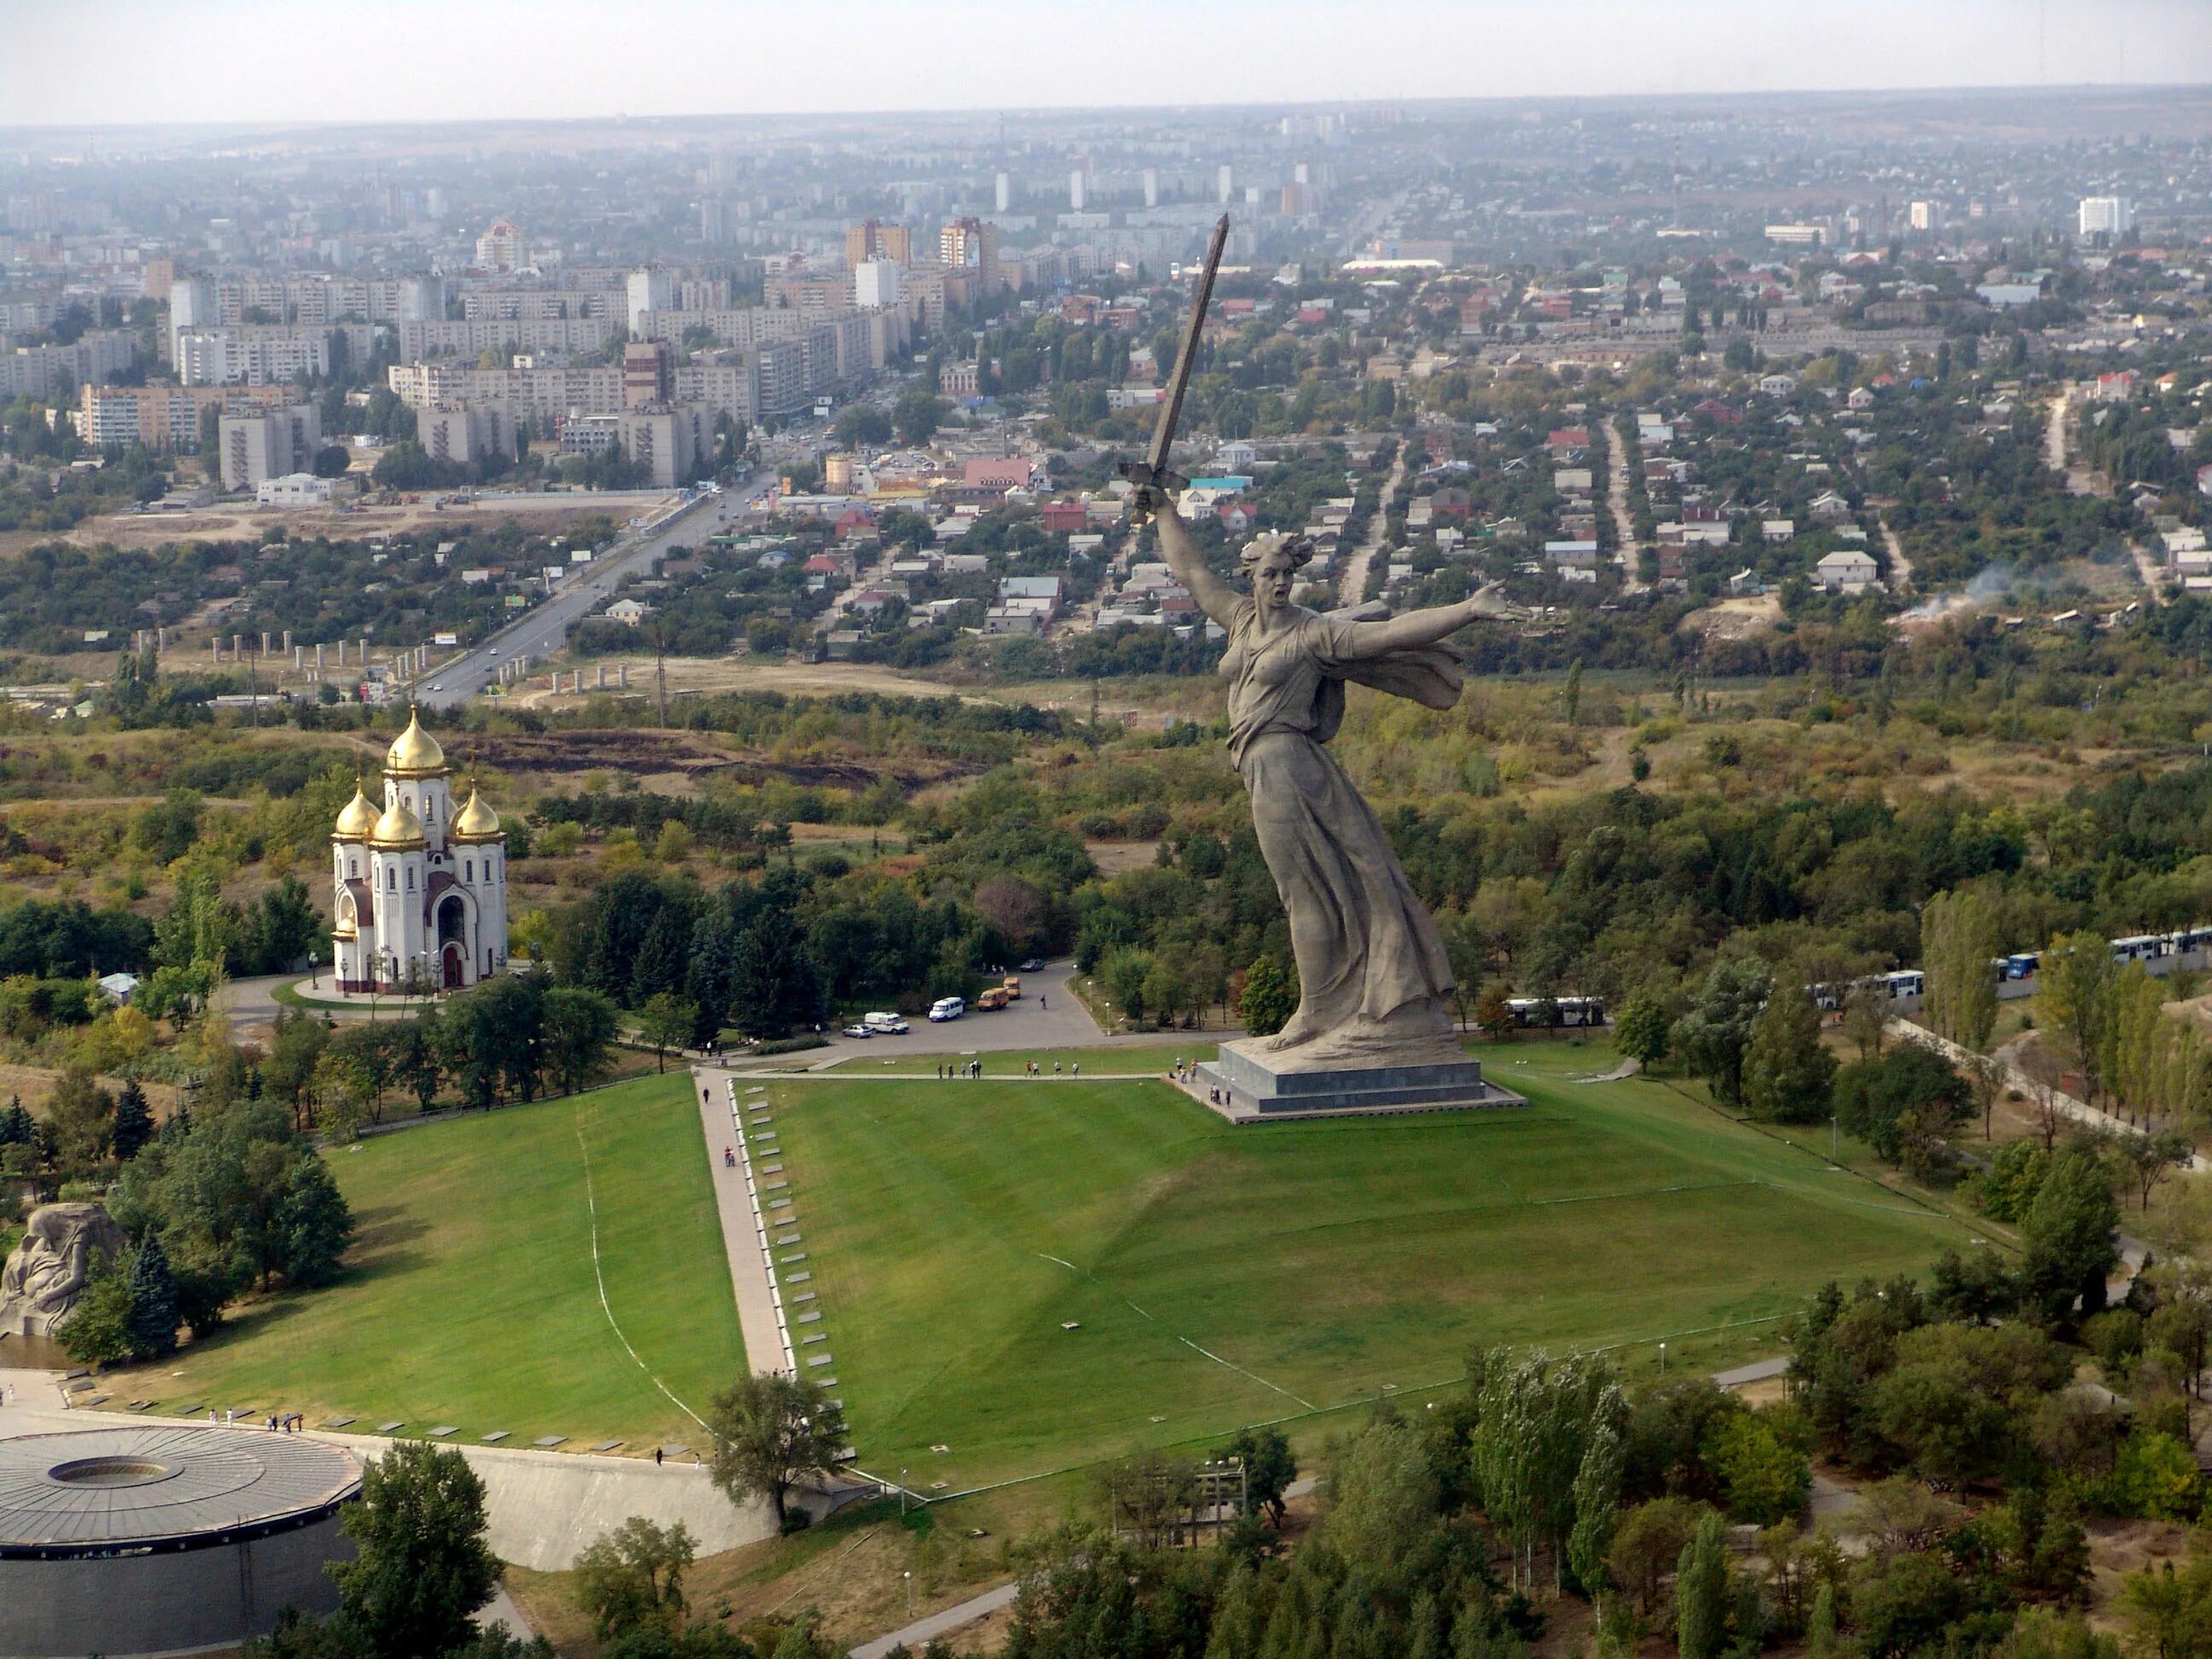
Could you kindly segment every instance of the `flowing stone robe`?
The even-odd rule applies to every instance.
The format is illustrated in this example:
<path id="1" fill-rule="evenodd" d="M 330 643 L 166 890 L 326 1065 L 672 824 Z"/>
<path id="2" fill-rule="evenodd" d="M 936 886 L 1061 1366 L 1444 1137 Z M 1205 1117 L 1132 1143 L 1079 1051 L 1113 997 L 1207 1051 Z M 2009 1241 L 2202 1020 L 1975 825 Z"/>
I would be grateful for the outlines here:
<path id="1" fill-rule="evenodd" d="M 1231 756 L 1249 793 L 1258 842 L 1287 915 L 1303 993 L 1297 1012 L 1280 1036 L 1243 1045 L 1298 1067 L 1437 1058 L 1460 1059 L 1446 1003 L 1455 982 L 1441 934 L 1411 887 L 1375 814 L 1323 746 L 1340 726 L 1347 679 L 1443 709 L 1455 703 L 1464 679 L 1459 657 L 1441 644 L 1402 649 L 1372 657 L 1356 654 L 1357 633 L 1372 623 L 1297 607 L 1273 633 L 1261 632 L 1256 603 L 1246 597 L 1235 606 L 1220 672 L 1227 685 Z"/>

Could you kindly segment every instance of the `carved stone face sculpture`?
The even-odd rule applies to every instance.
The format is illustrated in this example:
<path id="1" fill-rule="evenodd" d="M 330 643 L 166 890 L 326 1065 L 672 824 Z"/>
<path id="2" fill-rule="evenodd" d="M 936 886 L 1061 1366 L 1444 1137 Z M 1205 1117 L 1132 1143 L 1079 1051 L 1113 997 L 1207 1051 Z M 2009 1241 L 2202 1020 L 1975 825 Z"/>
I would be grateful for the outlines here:
<path id="1" fill-rule="evenodd" d="M 32 1212 L 25 1237 L 0 1269 L 0 1334 L 46 1337 L 74 1309 L 99 1263 L 122 1255 L 128 1243 L 122 1230 L 99 1204 L 62 1203 L 44 1206 Z"/>

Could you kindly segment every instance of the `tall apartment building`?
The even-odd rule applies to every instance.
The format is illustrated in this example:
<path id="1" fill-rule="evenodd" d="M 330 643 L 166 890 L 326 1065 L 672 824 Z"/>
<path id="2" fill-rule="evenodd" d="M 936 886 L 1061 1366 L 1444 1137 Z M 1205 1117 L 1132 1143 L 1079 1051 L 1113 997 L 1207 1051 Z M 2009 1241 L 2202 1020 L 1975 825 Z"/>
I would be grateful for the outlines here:
<path id="1" fill-rule="evenodd" d="M 252 414 L 223 415 L 220 427 L 220 469 L 224 489 L 233 490 L 255 487 L 266 480 L 309 470 L 320 441 L 319 416 L 313 404 L 286 404 Z"/>
<path id="2" fill-rule="evenodd" d="M 994 224 L 970 217 L 948 222 L 939 229 L 939 260 L 944 265 L 971 272 L 980 296 L 995 295 L 1000 287 L 998 253 L 998 228 Z"/>
<path id="3" fill-rule="evenodd" d="M 870 218 L 860 224 L 848 227 L 846 234 L 846 264 L 854 269 L 871 260 L 885 259 L 902 265 L 912 263 L 911 230 L 902 225 L 886 225 Z"/>
<path id="4" fill-rule="evenodd" d="M 708 197 L 702 200 L 700 206 L 702 243 L 709 247 L 724 246 L 728 242 L 726 206 L 720 198 Z"/>
<path id="5" fill-rule="evenodd" d="M 631 271 L 626 281 L 626 323 L 632 335 L 639 332 L 640 319 L 647 312 L 674 308 L 676 301 L 675 282 L 670 272 L 650 269 Z"/>
<path id="6" fill-rule="evenodd" d="M 88 444 L 103 449 L 140 445 L 149 450 L 196 452 L 199 448 L 204 410 L 210 407 L 240 415 L 284 404 L 295 394 L 289 386 L 204 387 L 116 386 L 84 384 L 80 388 L 76 422 L 79 436 Z"/>
<path id="7" fill-rule="evenodd" d="M 527 245 L 522 233 L 509 221 L 503 217 L 495 220 L 476 241 L 476 264 L 479 269 L 508 273 L 523 269 L 529 264 Z M 434 218 L 442 216 L 434 211 L 429 216 Z"/>
<path id="8" fill-rule="evenodd" d="M 624 346 L 623 364 L 623 407 L 632 409 L 667 403 L 672 395 L 673 353 L 666 341 L 653 340 L 632 342 Z"/>
<path id="9" fill-rule="evenodd" d="M 2086 239 L 2100 234 L 2116 239 L 2125 235 L 2134 228 L 2133 205 L 2128 198 L 2114 196 L 2081 198 L 2077 212 L 2079 234 Z"/>
<path id="10" fill-rule="evenodd" d="M 185 331 L 213 326 L 220 322 L 216 284 L 206 277 L 191 276 L 173 280 L 169 293 L 169 360 L 176 360 L 176 343 L 179 337 Z"/>
<path id="11" fill-rule="evenodd" d="M 514 457 L 515 425 L 511 410 L 502 403 L 441 404 L 417 414 L 418 442 L 431 458 L 470 466 L 502 451 L 509 459 Z"/>
<path id="12" fill-rule="evenodd" d="M 214 284 L 215 312 L 206 322 L 229 328 L 246 325 L 248 313 L 257 310 L 276 322 L 327 326 L 349 319 L 381 324 L 443 317 L 447 292 L 441 278 L 424 274 L 382 279 L 311 273 L 273 276 L 250 276 L 223 278 Z"/>
<path id="13" fill-rule="evenodd" d="M 510 348 L 520 351 L 598 351 L 605 347 L 619 319 L 604 315 L 579 318 L 450 319 L 401 323 L 397 327 L 399 356 L 403 362 L 415 362 L 429 356 L 456 354 L 470 356 Z"/>
<path id="14" fill-rule="evenodd" d="M 617 419 L 618 441 L 626 457 L 642 470 L 648 485 L 670 489 L 696 476 L 712 453 L 714 413 L 703 405 L 668 404 L 645 409 L 626 410 Z"/>
<path id="15" fill-rule="evenodd" d="M 365 362 L 373 349 L 377 329 L 373 325 L 348 323 L 325 327 L 310 325 L 254 325 L 185 331 L 176 337 L 174 368 L 184 385 L 268 384 L 291 381 L 302 374 L 326 376 L 331 371 L 331 339 L 333 334 L 343 336 L 355 361 Z"/>
<path id="16" fill-rule="evenodd" d="M 994 210 L 1003 215 L 1010 210 L 1012 197 L 1010 173 L 1003 169 L 996 173 L 994 180 Z"/>
<path id="17" fill-rule="evenodd" d="M 901 266 L 891 260 L 879 258 L 865 260 L 854 266 L 854 303 L 864 310 L 895 306 L 899 303 Z"/>
<path id="18" fill-rule="evenodd" d="M 87 331 L 73 343 L 0 349 L 0 400 L 21 396 L 45 398 L 64 386 L 101 383 L 128 369 L 137 359 L 139 341 L 134 330 L 94 330 Z"/>

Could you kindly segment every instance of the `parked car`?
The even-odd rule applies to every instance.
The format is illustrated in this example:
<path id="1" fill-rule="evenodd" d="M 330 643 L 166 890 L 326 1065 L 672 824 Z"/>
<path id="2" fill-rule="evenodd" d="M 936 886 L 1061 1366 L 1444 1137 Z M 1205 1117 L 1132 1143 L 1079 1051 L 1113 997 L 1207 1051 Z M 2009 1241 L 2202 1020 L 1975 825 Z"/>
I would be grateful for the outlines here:
<path id="1" fill-rule="evenodd" d="M 964 999 L 957 996 L 951 996 L 938 1000 L 929 1009 L 927 1018 L 933 1023 L 944 1023 L 962 1018 L 967 1011 Z"/>
<path id="2" fill-rule="evenodd" d="M 1024 974 L 1042 972 L 1046 965 L 1042 958 L 1033 957 L 1020 963 L 1018 970 Z"/>
<path id="3" fill-rule="evenodd" d="M 871 1038 L 876 1035 L 876 1031 L 866 1024 L 857 1023 L 842 1027 L 842 1035 L 848 1037 L 859 1038 Z"/>
<path id="4" fill-rule="evenodd" d="M 906 1035 L 910 1030 L 908 1023 L 895 1012 L 872 1012 L 864 1016 L 862 1023 L 873 1032 L 883 1035 Z"/>

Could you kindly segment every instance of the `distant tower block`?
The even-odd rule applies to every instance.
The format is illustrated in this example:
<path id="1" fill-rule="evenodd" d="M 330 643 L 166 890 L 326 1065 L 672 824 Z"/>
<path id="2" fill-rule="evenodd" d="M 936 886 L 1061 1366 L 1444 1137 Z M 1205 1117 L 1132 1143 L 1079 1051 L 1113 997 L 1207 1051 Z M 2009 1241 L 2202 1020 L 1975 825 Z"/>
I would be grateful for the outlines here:
<path id="1" fill-rule="evenodd" d="M 314 669 L 319 677 L 324 673 L 326 668 L 326 647 L 319 641 L 314 647 Z"/>
<path id="2" fill-rule="evenodd" d="M 222 659 L 220 635 L 210 638 L 210 644 L 213 661 L 219 664 Z"/>
<path id="3" fill-rule="evenodd" d="M 245 636 L 241 634 L 234 634 L 233 637 L 232 657 L 233 661 L 243 661 L 245 653 Z"/>
<path id="4" fill-rule="evenodd" d="M 301 646 L 291 646 L 295 672 L 305 668 L 305 647 Z"/>
<path id="5" fill-rule="evenodd" d="M 260 654 L 264 655 L 270 654 L 270 635 L 268 632 L 264 631 L 260 634 Z"/>
<path id="6" fill-rule="evenodd" d="M 1217 177 L 1217 191 L 1218 204 L 1225 206 L 1231 203 L 1233 183 L 1231 165 L 1224 163 L 1218 167 Z"/>
<path id="7" fill-rule="evenodd" d="M 996 173 L 994 184 L 994 197 L 995 210 L 1000 213 L 1008 212 L 1011 205 L 1011 182 L 1010 174 L 1002 169 Z"/>
<path id="8" fill-rule="evenodd" d="M 1157 168 L 1147 168 L 1143 171 L 1142 180 L 1145 206 L 1148 209 L 1157 208 L 1158 204 L 1159 191 L 1159 175 Z"/>
<path id="9" fill-rule="evenodd" d="M 295 649 L 295 645 L 293 630 L 288 629 L 283 631 L 282 639 L 283 650 L 289 651 Z"/>
<path id="10" fill-rule="evenodd" d="M 606 682 L 605 665 L 603 662 L 596 665 L 596 678 L 595 684 L 598 689 L 605 689 Z"/>

